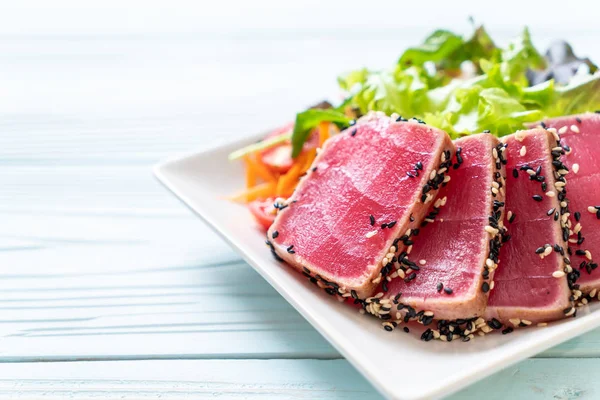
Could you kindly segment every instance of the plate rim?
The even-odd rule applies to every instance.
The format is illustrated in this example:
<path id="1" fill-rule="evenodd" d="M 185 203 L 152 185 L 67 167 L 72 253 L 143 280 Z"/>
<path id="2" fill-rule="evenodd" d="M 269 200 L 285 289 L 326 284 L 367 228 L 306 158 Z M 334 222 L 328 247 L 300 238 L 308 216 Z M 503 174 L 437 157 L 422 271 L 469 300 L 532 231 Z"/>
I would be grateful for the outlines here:
<path id="1" fill-rule="evenodd" d="M 216 145 L 174 155 L 166 158 L 153 165 L 152 169 L 154 177 L 184 205 L 203 221 L 207 226 L 221 238 L 297 311 L 321 335 L 370 382 L 373 387 L 386 398 L 413 400 L 445 397 L 455 393 L 501 370 L 516 364 L 554 346 L 576 337 L 600 326 L 600 310 L 570 321 L 562 320 L 566 323 L 575 324 L 569 331 L 559 333 L 537 342 L 530 346 L 521 349 L 516 357 L 511 353 L 504 355 L 492 365 L 476 374 L 457 376 L 442 386 L 416 394 L 406 396 L 389 390 L 384 379 L 373 373 L 351 351 L 346 349 L 344 344 L 327 329 L 314 319 L 310 312 L 293 298 L 287 292 L 267 270 L 259 265 L 262 264 L 244 251 L 228 233 L 220 229 L 210 216 L 202 210 L 195 209 L 187 195 L 181 192 L 165 173 L 167 168 L 191 159 L 222 151 L 229 147 L 262 137 L 268 130 L 261 133 L 242 137 Z M 597 314 L 595 318 L 589 318 L 593 314 Z"/>

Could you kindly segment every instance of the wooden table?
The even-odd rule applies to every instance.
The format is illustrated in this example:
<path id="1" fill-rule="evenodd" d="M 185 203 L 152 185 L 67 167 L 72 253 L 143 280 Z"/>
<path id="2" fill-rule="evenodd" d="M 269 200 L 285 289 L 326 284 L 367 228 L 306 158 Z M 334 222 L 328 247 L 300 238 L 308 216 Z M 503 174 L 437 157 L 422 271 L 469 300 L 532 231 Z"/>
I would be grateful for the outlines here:
<path id="1" fill-rule="evenodd" d="M 307 1 L 256 3 L 130 3 L 125 10 L 119 3 L 95 2 L 91 10 L 77 3 L 29 2 L 3 6 L 0 17 L 0 397 L 191 398 L 217 396 L 228 398 L 378 398 L 377 392 L 253 270 L 153 179 L 150 166 L 168 155 L 222 143 L 291 119 L 295 111 L 335 91 L 335 77 L 339 72 L 367 63 L 374 66 L 390 65 L 405 46 L 418 42 L 434 27 L 445 26 L 466 30 L 468 13 L 488 23 L 494 35 L 504 41 L 527 22 L 541 45 L 567 34 L 580 52 L 587 50 L 599 61 L 597 8 L 548 13 L 542 18 L 531 18 L 532 13 L 510 13 L 511 7 L 524 6 L 510 1 L 498 10 L 467 2 L 447 4 L 424 11 L 421 5 L 326 3 Z M 459 394 L 455 398 L 599 398 L 600 331 L 591 332 L 493 376 Z"/>

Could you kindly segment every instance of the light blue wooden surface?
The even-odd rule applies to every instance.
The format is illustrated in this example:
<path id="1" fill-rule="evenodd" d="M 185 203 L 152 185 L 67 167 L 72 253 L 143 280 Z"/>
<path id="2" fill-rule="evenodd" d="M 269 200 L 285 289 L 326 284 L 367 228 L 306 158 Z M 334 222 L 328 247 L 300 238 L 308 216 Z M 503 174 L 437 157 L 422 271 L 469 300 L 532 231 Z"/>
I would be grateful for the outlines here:
<path id="1" fill-rule="evenodd" d="M 580 51 L 599 58 L 596 8 L 571 10 L 567 16 L 553 13 L 530 20 L 536 8 L 514 15 L 509 9 L 525 6 L 514 1 L 497 10 L 468 2 L 442 5 L 428 12 L 429 21 L 401 16 L 423 14 L 421 6 L 387 2 L 357 17 L 356 8 L 365 4 L 301 2 L 233 3 L 202 5 L 193 2 L 135 3 L 94 2 L 92 10 L 76 2 L 27 2 L 0 7 L 0 398 L 66 397 L 167 398 L 219 396 L 225 398 L 378 398 L 377 392 L 257 274 L 151 177 L 151 166 L 163 157 L 225 142 L 285 121 L 298 109 L 334 91 L 336 74 L 353 66 L 390 64 L 402 48 L 419 40 L 431 29 L 443 25 L 460 29 L 467 27 L 464 15 L 471 14 L 488 23 L 493 34 L 505 40 L 527 22 L 541 45 L 559 37 L 569 37 Z M 453 397 L 458 398 L 598 398 L 600 331 L 594 331 L 493 376 Z"/>

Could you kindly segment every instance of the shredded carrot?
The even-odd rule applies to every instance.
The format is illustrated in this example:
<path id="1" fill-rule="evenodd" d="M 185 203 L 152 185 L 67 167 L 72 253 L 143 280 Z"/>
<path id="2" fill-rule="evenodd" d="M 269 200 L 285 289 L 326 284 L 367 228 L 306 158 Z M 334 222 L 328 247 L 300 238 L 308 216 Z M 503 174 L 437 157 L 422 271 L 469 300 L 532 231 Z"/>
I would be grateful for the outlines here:
<path id="1" fill-rule="evenodd" d="M 246 170 L 246 188 L 248 189 L 254 187 L 257 183 L 257 179 L 256 171 L 250 158 L 248 155 L 244 157 L 244 161 Z"/>
<path id="2" fill-rule="evenodd" d="M 316 149 L 314 148 L 307 151 L 307 157 L 306 161 L 302 167 L 301 169 L 302 173 L 306 172 L 309 169 L 313 162 L 316 156 Z"/>
<path id="3" fill-rule="evenodd" d="M 260 154 L 255 154 L 250 157 L 252 165 L 256 175 L 257 175 L 262 179 L 267 182 L 275 182 L 277 179 L 277 177 L 272 170 L 271 172 L 269 169 L 262 161 Z"/>
<path id="4" fill-rule="evenodd" d="M 281 176 L 278 181 L 276 191 L 276 195 L 286 197 L 290 195 L 297 184 L 300 176 L 304 171 L 302 169 L 305 163 L 308 156 L 308 152 L 302 152 L 296 159 L 294 164 L 287 173 Z"/>
<path id="5" fill-rule="evenodd" d="M 238 202 L 250 202 L 259 199 L 263 200 L 270 197 L 274 197 L 276 186 L 276 182 L 265 182 L 243 191 L 231 197 L 230 200 Z"/>
<path id="6" fill-rule="evenodd" d="M 326 121 L 319 123 L 319 147 L 322 147 L 324 143 L 329 137 L 329 127 L 330 123 Z"/>

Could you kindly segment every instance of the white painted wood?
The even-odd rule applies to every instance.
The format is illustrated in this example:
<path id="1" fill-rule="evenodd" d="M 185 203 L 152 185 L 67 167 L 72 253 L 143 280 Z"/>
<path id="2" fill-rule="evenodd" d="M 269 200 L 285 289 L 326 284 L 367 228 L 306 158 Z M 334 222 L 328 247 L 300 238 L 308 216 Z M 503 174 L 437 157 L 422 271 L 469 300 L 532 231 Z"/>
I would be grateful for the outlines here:
<path id="1" fill-rule="evenodd" d="M 144 361 L 43 363 L 0 364 L 0 399 L 9 398 L 84 399 L 100 397 L 109 399 L 200 398 L 215 397 L 229 399 L 304 399 L 322 398 L 333 399 L 377 399 L 381 397 L 345 360 L 189 360 L 167 361 Z M 596 359 L 575 359 L 563 360 L 559 363 L 553 360 L 537 359 L 522 362 L 476 384 L 450 397 L 452 399 L 478 399 L 503 400 L 509 398 L 536 399 L 596 399 L 600 391 L 597 383 L 600 378 Z"/>

